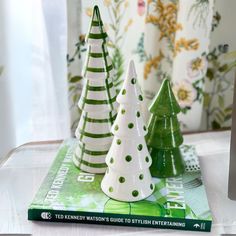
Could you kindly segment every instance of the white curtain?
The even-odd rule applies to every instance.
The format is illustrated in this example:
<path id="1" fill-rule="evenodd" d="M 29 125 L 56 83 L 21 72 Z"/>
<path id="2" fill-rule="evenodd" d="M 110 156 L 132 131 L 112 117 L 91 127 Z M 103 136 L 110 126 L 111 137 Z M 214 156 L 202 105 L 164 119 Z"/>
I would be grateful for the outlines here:
<path id="1" fill-rule="evenodd" d="M 66 0 L 0 0 L 0 45 L 1 49 L 0 58 L 0 67 L 2 72 L 0 76 L 0 160 L 12 147 L 31 141 L 59 139 L 65 138 L 70 135 L 70 126 L 67 87 L 67 64 L 66 60 L 67 48 L 67 25 Z"/>

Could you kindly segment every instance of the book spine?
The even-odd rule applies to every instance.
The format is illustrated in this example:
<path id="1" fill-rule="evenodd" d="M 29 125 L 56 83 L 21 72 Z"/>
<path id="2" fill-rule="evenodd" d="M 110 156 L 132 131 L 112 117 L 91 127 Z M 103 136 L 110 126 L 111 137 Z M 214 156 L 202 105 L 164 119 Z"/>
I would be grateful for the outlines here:
<path id="1" fill-rule="evenodd" d="M 32 220 L 52 222 L 82 223 L 96 224 L 111 225 L 130 226 L 143 227 L 157 228 L 168 229 L 185 230 L 206 232 L 210 232 L 211 228 L 211 221 L 201 220 L 185 219 L 181 219 L 161 217 L 146 217 L 135 215 L 124 215 L 104 213 L 75 212 L 73 211 L 50 210 L 42 209 L 32 209 L 32 208 L 28 210 L 28 220 Z"/>

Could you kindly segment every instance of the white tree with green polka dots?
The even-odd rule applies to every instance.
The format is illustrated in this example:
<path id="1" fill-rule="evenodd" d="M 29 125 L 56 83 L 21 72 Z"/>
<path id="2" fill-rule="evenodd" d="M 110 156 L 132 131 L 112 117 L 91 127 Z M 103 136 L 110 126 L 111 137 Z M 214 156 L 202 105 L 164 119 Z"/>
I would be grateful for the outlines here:
<path id="1" fill-rule="evenodd" d="M 108 36 L 104 29 L 103 23 L 100 15 L 99 8 L 95 5 L 91 21 L 89 31 L 86 37 L 86 41 L 88 45 L 87 56 L 83 71 L 84 85 L 78 105 L 82 113 L 75 135 L 78 140 L 78 146 L 76 147 L 73 159 L 74 164 L 82 170 L 91 173 L 104 173 L 106 169 L 105 157 L 111 145 L 113 139 L 113 135 L 111 132 L 111 127 L 115 119 L 117 112 L 116 91 L 113 82 L 113 78 L 114 72 L 112 63 L 106 45 L 108 40 Z"/>
<path id="2" fill-rule="evenodd" d="M 133 60 L 132 62 L 131 60 L 122 89 L 117 97 L 117 101 L 120 105 L 117 117 L 112 127 L 112 133 L 115 135 L 110 149 L 106 157 L 106 163 L 108 167 L 101 183 L 101 187 L 104 193 L 110 197 L 116 200 L 129 202 L 138 201 L 146 198 L 154 192 L 154 185 L 149 169 L 151 162 L 151 158 L 148 151 L 144 137 L 148 133 L 141 115 L 140 106 L 143 99 L 141 92 L 137 84 L 137 79 Z"/>

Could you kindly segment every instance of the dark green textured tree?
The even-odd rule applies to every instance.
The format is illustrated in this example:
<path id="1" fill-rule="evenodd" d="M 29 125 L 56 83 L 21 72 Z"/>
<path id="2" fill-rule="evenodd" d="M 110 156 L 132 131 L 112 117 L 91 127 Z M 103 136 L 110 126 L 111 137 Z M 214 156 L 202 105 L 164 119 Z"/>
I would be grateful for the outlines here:
<path id="1" fill-rule="evenodd" d="M 150 168 L 152 176 L 159 177 L 174 177 L 183 174 L 184 170 L 184 164 L 179 147 L 183 142 L 183 138 L 180 129 L 179 121 L 178 120 L 177 115 L 181 110 L 177 101 L 172 91 L 170 83 L 168 79 L 165 79 L 163 82 L 158 94 L 155 98 L 149 109 L 152 114 L 149 121 L 148 128 L 148 133 L 146 137 L 147 146 L 148 146 L 150 154 L 152 158 L 152 164 Z"/>

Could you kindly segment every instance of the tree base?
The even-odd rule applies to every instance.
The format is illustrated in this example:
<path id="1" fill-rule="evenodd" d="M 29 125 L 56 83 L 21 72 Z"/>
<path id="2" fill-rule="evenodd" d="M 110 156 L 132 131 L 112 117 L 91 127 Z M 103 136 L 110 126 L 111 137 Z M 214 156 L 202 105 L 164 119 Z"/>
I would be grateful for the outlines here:
<path id="1" fill-rule="evenodd" d="M 176 177 L 183 174 L 185 169 L 183 160 L 179 148 L 167 149 L 158 149 L 150 148 L 149 151 L 152 158 L 152 164 L 150 168 L 151 174 L 153 177 L 164 178 L 172 177 Z"/>
<path id="2" fill-rule="evenodd" d="M 108 167 L 105 175 L 101 183 L 101 188 L 104 193 L 109 197 L 115 200 L 125 202 L 136 202 L 144 199 L 148 197 L 153 193 L 155 189 L 155 185 L 153 181 L 150 173 L 149 168 L 142 170 L 132 170 L 132 169 L 128 172 L 119 172 L 115 171 L 111 168 Z M 141 174 L 142 178 L 139 178 Z"/>

